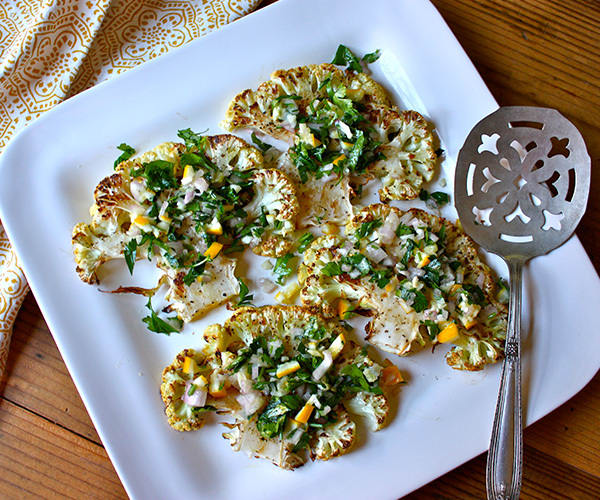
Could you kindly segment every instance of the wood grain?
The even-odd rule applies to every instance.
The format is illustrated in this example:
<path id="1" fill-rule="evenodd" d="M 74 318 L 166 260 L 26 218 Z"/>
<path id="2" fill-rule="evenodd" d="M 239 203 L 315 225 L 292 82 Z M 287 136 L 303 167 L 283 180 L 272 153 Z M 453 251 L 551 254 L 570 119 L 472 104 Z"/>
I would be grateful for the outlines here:
<path id="1" fill-rule="evenodd" d="M 100 440 L 83 405 L 54 341 L 49 332 L 33 296 L 29 293 L 16 320 L 6 372 L 6 382 L 2 397 L 16 404 L 42 415 L 47 419 L 101 445 Z"/>
<path id="2" fill-rule="evenodd" d="M 100 446 L 52 423 L 4 399 L 0 399 L 0 471 L 0 498 L 9 498 L 120 498 L 124 497 L 124 492 L 104 449 Z"/>
<path id="3" fill-rule="evenodd" d="M 433 0 L 496 98 L 501 105 L 536 105 L 556 108 L 573 121 L 583 134 L 593 161 L 592 189 L 588 210 L 577 232 L 598 271 L 600 267 L 600 179 L 598 172 L 600 165 L 600 2 L 567 0 L 557 2 L 546 0 L 498 1 Z M 82 404 L 34 299 L 29 295 L 17 319 L 0 406 L 0 498 L 126 498 L 125 493 Z M 587 387 L 563 406 L 525 430 L 523 499 L 600 499 L 600 378 L 598 374 Z M 479 499 L 485 497 L 485 458 L 483 454 L 410 495 L 409 499 Z"/>

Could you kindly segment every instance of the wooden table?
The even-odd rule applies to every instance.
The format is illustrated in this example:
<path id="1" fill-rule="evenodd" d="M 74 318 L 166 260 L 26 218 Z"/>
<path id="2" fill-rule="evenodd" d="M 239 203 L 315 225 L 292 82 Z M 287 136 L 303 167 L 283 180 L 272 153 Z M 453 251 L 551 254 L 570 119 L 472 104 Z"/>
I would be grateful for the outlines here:
<path id="1" fill-rule="evenodd" d="M 557 108 L 579 128 L 587 143 L 596 170 L 600 166 L 600 4 L 597 0 L 553 2 L 549 0 L 497 1 L 433 0 L 501 105 L 533 105 Z M 126 497 L 125 493 L 80 399 L 33 297 L 29 294 L 16 321 L 4 389 L 0 398 L 0 498 L 47 497 Z M 524 473 L 522 498 L 600 498 L 600 374 L 596 376 L 587 387 L 563 406 L 525 430 Z M 485 453 L 412 494 L 407 498 L 485 498 Z M 593 173 L 590 204 L 578 233 L 597 270 L 600 266 L 600 173 Z M 598 335 L 598 325 L 590 325 L 590 335 Z"/>

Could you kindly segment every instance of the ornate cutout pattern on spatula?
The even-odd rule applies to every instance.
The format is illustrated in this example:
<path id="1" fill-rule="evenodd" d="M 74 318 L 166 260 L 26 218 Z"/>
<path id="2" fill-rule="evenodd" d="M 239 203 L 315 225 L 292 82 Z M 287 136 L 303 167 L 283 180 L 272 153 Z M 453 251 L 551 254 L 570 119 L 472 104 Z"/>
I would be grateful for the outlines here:
<path id="1" fill-rule="evenodd" d="M 466 231 L 481 245 L 484 231 L 489 239 L 489 226 L 491 226 L 504 247 L 503 253 L 514 251 L 522 255 L 532 255 L 534 247 L 536 254 L 547 252 L 573 231 L 580 219 L 581 205 L 587 200 L 574 194 L 589 190 L 589 175 L 576 175 L 577 165 L 589 162 L 582 138 L 574 126 L 555 110 L 540 108 L 517 108 L 505 107 L 482 120 L 471 132 L 459 157 L 465 168 L 457 166 L 456 195 L 461 196 L 470 216 L 461 215 L 461 221 Z"/>

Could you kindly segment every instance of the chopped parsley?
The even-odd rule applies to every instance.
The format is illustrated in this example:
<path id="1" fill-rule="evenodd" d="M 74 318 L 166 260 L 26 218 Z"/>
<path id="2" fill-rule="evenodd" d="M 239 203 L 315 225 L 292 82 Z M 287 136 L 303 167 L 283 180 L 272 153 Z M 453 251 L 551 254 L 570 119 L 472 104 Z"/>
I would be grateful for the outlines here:
<path id="1" fill-rule="evenodd" d="M 137 240 L 134 239 L 127 243 L 124 249 L 124 257 L 130 274 L 133 274 L 133 270 L 135 265 L 136 260 Z"/>
<path id="2" fill-rule="evenodd" d="M 241 278 L 238 278 L 239 287 L 240 287 L 239 295 L 239 299 L 237 303 L 237 307 L 246 306 L 250 306 L 253 299 L 253 294 L 250 294 L 248 287 Z"/>
<path id="3" fill-rule="evenodd" d="M 400 289 L 396 291 L 396 294 L 404 300 L 418 313 L 424 311 L 429 305 L 428 301 L 426 297 L 421 291 L 414 288 L 403 285 Z"/>
<path id="4" fill-rule="evenodd" d="M 314 235 L 312 233 L 308 232 L 304 234 L 298 239 L 298 252 L 303 253 L 310 245 L 314 239 Z"/>
<path id="5" fill-rule="evenodd" d="M 184 322 L 176 316 L 170 317 L 163 319 L 154 311 L 151 301 L 151 297 L 149 297 L 146 307 L 150 310 L 150 314 L 141 320 L 147 325 L 148 330 L 158 333 L 169 335 L 172 333 L 176 333 L 180 332 Z"/>
<path id="6" fill-rule="evenodd" d="M 443 206 L 449 202 L 450 198 L 448 194 L 440 191 L 434 192 L 430 194 L 425 189 L 421 189 L 419 196 L 421 200 L 433 205 L 434 208 L 438 208 Z"/>
<path id="7" fill-rule="evenodd" d="M 255 133 L 253 132 L 251 136 L 252 141 L 263 153 L 270 149 L 272 146 L 266 143 L 259 139 Z"/>
<path id="8" fill-rule="evenodd" d="M 383 223 L 381 219 L 374 219 L 374 220 L 362 223 L 358 230 L 355 233 L 355 237 L 359 240 L 365 237 L 370 235 L 376 228 L 381 227 Z"/>
<path id="9" fill-rule="evenodd" d="M 280 285 L 284 284 L 288 276 L 294 271 L 293 262 L 289 262 L 294 258 L 294 254 L 289 253 L 285 255 L 276 259 L 276 261 L 272 271 L 276 277 L 275 282 Z"/>
<path id="10" fill-rule="evenodd" d="M 425 326 L 430 340 L 433 341 L 437 336 L 440 331 L 440 328 L 437 323 L 431 320 L 423 320 L 425 321 L 421 321 L 421 324 Z"/>
<path id="11" fill-rule="evenodd" d="M 340 44 L 338 47 L 334 57 L 330 64 L 342 66 L 346 66 L 350 69 L 358 73 L 362 73 L 363 69 L 360 63 L 360 61 L 349 48 L 344 45 Z"/>
<path id="12" fill-rule="evenodd" d="M 146 180 L 146 184 L 149 189 L 156 192 L 177 187 L 178 183 L 174 173 L 174 164 L 168 161 L 162 160 L 154 160 L 150 162 L 143 163 L 142 168 L 143 170 L 141 174 Z"/>
<path id="13" fill-rule="evenodd" d="M 376 61 L 380 58 L 381 54 L 381 50 L 377 48 L 377 50 L 371 53 L 365 54 L 362 59 L 365 62 L 370 64 Z"/>
<path id="14" fill-rule="evenodd" d="M 470 304 L 474 304 L 482 306 L 485 302 L 485 296 L 483 292 L 479 286 L 463 283 L 462 287 L 465 293 L 466 293 L 467 299 Z"/>
<path id="15" fill-rule="evenodd" d="M 202 132 L 198 133 L 194 132 L 189 128 L 181 130 L 178 130 L 177 134 L 179 138 L 183 139 L 188 150 L 195 148 L 199 150 L 204 150 L 206 143 L 206 136 L 202 135 L 208 131 L 208 129 Z"/>
<path id="16" fill-rule="evenodd" d="M 122 143 L 116 148 L 122 151 L 122 154 L 115 160 L 114 165 L 114 169 L 121 163 L 127 160 L 133 156 L 136 152 L 134 148 L 125 143 Z"/>

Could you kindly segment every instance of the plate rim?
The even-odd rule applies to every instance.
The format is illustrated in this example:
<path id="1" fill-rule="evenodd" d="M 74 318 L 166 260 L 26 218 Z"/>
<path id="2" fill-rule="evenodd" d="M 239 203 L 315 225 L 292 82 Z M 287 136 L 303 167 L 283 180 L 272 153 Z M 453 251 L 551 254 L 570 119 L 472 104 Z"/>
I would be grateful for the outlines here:
<path id="1" fill-rule="evenodd" d="M 38 285 L 43 278 L 30 271 L 30 256 L 27 249 L 21 246 L 20 228 L 16 227 L 17 221 L 13 219 L 10 207 L 1 200 L 5 199 L 0 196 L 0 217 L 3 221 L 5 230 L 11 241 L 15 241 L 13 248 L 23 263 L 23 270 L 33 293 L 77 389 L 92 420 L 126 491 L 129 496 L 135 497 L 136 487 L 130 484 L 125 464 L 119 459 L 115 459 L 111 439 L 105 439 L 104 423 L 101 424 L 97 412 L 89 409 L 96 406 L 89 398 L 85 391 L 80 388 L 81 381 L 80 374 L 73 375 L 71 358 L 64 353 L 68 350 L 64 344 L 66 340 L 61 333 L 54 333 L 61 329 L 56 324 L 54 312 L 47 305 L 45 294 L 41 292 Z M 140 73 L 147 72 L 149 66 L 158 66 L 186 51 L 192 52 L 207 39 L 237 30 L 237 26 L 259 22 L 261 17 L 270 15 L 277 10 L 284 12 L 288 5 L 298 4 L 298 0 L 280 0 L 275 3 L 258 10 L 214 32 L 195 40 L 164 55 L 139 66 L 87 90 L 60 104 L 47 112 L 13 137 L 0 157 L 0 175 L 6 179 L 11 167 L 5 159 L 9 157 L 6 153 L 17 149 L 22 143 L 26 143 L 39 127 L 45 122 L 54 120 L 54 116 L 71 107 L 79 106 L 80 100 L 90 98 L 83 96 L 95 95 L 99 88 L 116 85 L 127 79 L 134 78 Z M 421 2 L 419 6 L 427 4 L 435 13 L 455 41 L 455 49 L 459 50 L 479 78 L 478 84 L 482 85 L 493 99 L 485 83 L 435 7 L 428 2 Z M 586 265 L 595 272 L 590 260 L 576 235 L 571 238 L 571 246 L 575 245 L 575 249 L 587 259 Z M 556 408 L 583 389 L 595 374 L 595 371 L 574 393 L 563 401 L 556 404 L 548 413 Z M 385 0 L 381 4 L 392 4 L 391 0 Z M 331 0 L 329 4 L 334 4 L 338 0 Z M 450 470 L 460 464 L 447 468 Z M 435 479 L 431 478 L 421 484 Z M 0 186 L 0 194 L 4 190 Z M 596 370 L 600 367 L 600 361 Z"/>

